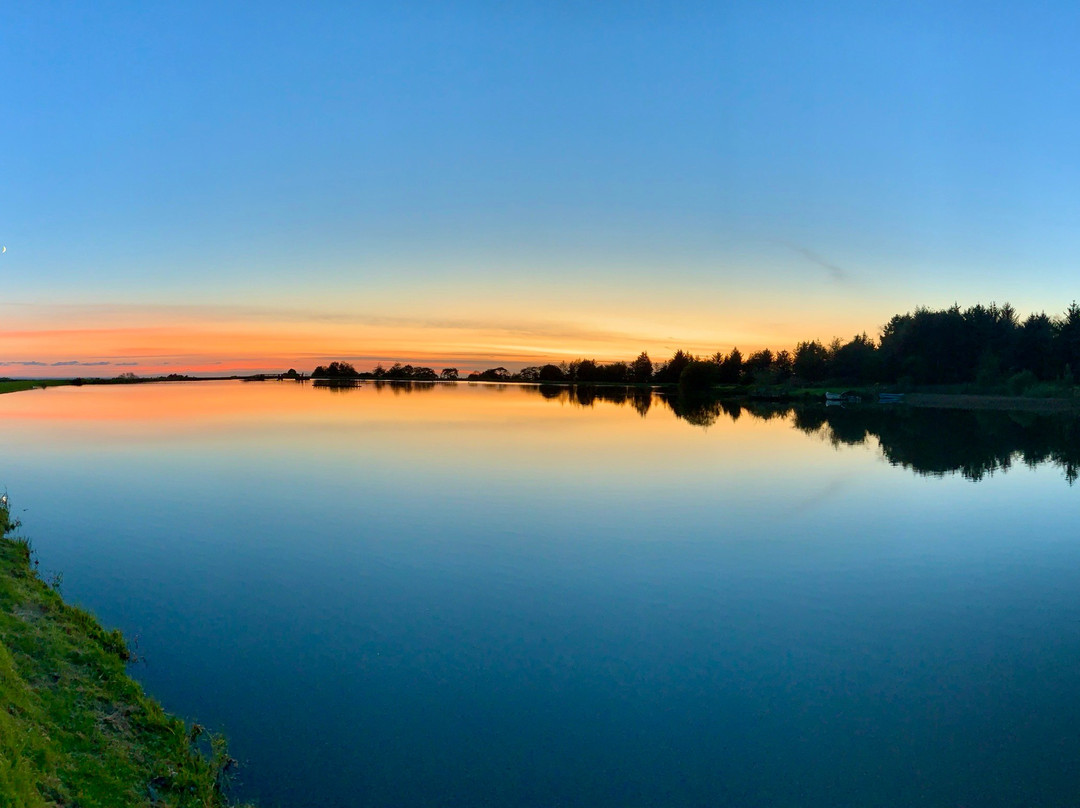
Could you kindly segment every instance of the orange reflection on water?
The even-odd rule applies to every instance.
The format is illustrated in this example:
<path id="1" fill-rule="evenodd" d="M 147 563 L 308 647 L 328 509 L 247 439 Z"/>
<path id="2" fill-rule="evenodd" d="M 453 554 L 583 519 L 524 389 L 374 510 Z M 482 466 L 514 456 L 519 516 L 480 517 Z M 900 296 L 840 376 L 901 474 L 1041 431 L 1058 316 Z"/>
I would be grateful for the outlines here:
<path id="1" fill-rule="evenodd" d="M 546 474 L 612 473 L 613 458 L 619 473 L 651 480 L 656 460 L 678 458 L 678 463 L 735 481 L 740 477 L 779 478 L 797 457 L 824 469 L 835 452 L 793 429 L 788 418 L 762 420 L 745 415 L 735 420 L 721 412 L 706 429 L 680 419 L 658 395 L 636 401 L 631 391 L 622 402 L 587 398 L 566 389 L 466 383 L 401 385 L 365 383 L 351 389 L 337 390 L 292 382 L 211 381 L 48 388 L 0 396 L 0 419 L 12 426 L 22 422 L 40 446 L 55 441 L 101 442 L 120 448 L 128 441 L 161 443 L 164 450 L 182 443 L 178 450 L 195 451 L 200 442 L 265 444 L 348 460 L 367 452 L 379 451 L 379 460 L 419 469 L 435 465 L 464 468 L 497 465 L 525 466 Z"/>

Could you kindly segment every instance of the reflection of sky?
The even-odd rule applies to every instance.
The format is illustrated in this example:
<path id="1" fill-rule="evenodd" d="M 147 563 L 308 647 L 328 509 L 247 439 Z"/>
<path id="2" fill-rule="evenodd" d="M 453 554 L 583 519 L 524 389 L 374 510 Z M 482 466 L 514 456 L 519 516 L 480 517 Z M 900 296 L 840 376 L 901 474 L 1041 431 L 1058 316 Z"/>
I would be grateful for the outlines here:
<path id="1" fill-rule="evenodd" d="M 344 474 L 363 473 L 362 455 L 377 454 L 383 472 L 419 477 L 458 474 L 487 476 L 493 467 L 515 468 L 515 477 L 570 490 L 586 479 L 656 494 L 657 499 L 675 495 L 687 481 L 695 491 L 698 475 L 720 475 L 728 485 L 784 476 L 783 458 L 800 457 L 824 471 L 844 465 L 837 452 L 814 445 L 822 441 L 801 435 L 785 420 L 775 423 L 744 417 L 736 424 L 723 415 L 706 431 L 681 421 L 657 399 L 648 412 L 648 430 L 629 401 L 621 406 L 598 400 L 593 407 L 583 407 L 565 400 L 547 401 L 534 390 L 478 384 L 396 386 L 369 384 L 343 391 L 291 383 L 188 382 L 131 386 L 120 385 L 48 388 L 0 397 L 0 414 L 8 423 L 25 427 L 10 438 L 43 454 L 66 451 L 71 443 L 119 457 L 151 447 L 184 456 L 207 452 L 218 457 L 217 441 L 264 451 L 316 455 L 319 467 Z M 650 471 L 657 456 L 678 457 L 680 473 L 658 480 Z"/>
<path id="2" fill-rule="evenodd" d="M 1054 2 L 1018 13 L 1003 5 L 972 11 L 962 4 L 848 6 L 777 3 L 506 9 L 459 1 L 441 5 L 314 6 L 185 4 L 183 11 L 123 3 L 81 11 L 33 6 L 4 14 L 0 70 L 7 79 L 0 147 L 0 240 L 10 248 L 0 261 L 0 373 L 70 375 L 68 361 L 112 363 L 80 366 L 83 376 L 150 370 L 312 367 L 327 358 L 399 359 L 475 367 L 495 361 L 513 366 L 586 354 L 614 360 L 686 346 L 703 353 L 876 331 L 891 314 L 918 306 L 1010 300 L 1021 312 L 1063 309 L 1076 246 L 1076 136 L 1077 11 Z"/>
<path id="3" fill-rule="evenodd" d="M 46 572 L 63 570 L 65 595 L 140 639 L 137 675 L 169 708 L 229 734 L 245 793 L 265 804 L 477 805 L 707 805 L 1066 804 L 1075 790 L 1076 744 L 1080 601 L 1076 593 L 1075 495 L 1056 468 L 1012 470 L 975 484 L 958 476 L 922 477 L 882 461 L 877 446 L 837 447 L 783 419 L 721 418 L 706 430 L 687 424 L 656 400 L 643 420 L 630 404 L 582 407 L 519 387 L 439 385 L 413 390 L 371 385 L 340 392 L 292 383 L 212 383 L 58 388 L 0 396 L 0 447 L 4 479 Z"/>
<path id="4" fill-rule="evenodd" d="M 955 487 L 971 485 L 957 477 L 926 484 L 886 464 L 874 438 L 862 446 L 833 446 L 822 432 L 810 436 L 794 428 L 789 417 L 761 420 L 745 413 L 736 421 L 723 414 L 706 430 L 679 419 L 656 397 L 644 420 L 628 401 L 621 405 L 597 399 L 592 406 L 581 406 L 564 396 L 548 401 L 532 388 L 465 383 L 403 386 L 371 383 L 341 391 L 293 383 L 202 382 L 123 386 L 50 388 L 0 396 L 0 416 L 9 427 L 4 440 L 17 456 L 33 455 L 57 467 L 70 452 L 107 464 L 121 479 L 130 474 L 125 462 L 154 453 L 188 485 L 203 470 L 214 478 L 242 472 L 256 455 L 273 457 L 273 468 L 301 479 L 316 477 L 339 489 L 357 482 L 394 498 L 399 487 L 428 491 L 467 483 L 473 491 L 490 490 L 509 502 L 545 497 L 582 508 L 591 500 L 601 514 L 638 503 L 660 520 L 693 520 L 704 515 L 717 493 L 741 492 L 724 518 L 764 524 L 816 519 L 846 508 L 863 510 L 862 499 L 881 486 L 904 482 L 881 508 L 948 512 Z M 1029 471 L 1013 467 L 1011 487 L 1024 489 Z M 992 485 L 964 495 L 977 498 Z M 984 513 L 997 512 L 988 499 Z"/>

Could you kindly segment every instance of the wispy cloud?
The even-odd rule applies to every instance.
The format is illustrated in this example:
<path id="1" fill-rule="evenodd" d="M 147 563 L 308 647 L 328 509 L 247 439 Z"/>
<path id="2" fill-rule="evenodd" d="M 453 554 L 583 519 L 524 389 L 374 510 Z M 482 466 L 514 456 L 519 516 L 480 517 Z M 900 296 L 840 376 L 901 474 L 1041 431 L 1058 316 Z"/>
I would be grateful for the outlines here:
<path id="1" fill-rule="evenodd" d="M 114 364 L 128 364 L 133 365 L 138 364 L 133 362 L 129 363 L 114 363 L 107 361 L 92 361 L 70 360 L 48 362 L 33 360 L 26 360 L 22 361 L 12 360 L 0 360 L 0 366 L 48 367 L 63 367 L 70 366 L 91 367 L 108 366 Z"/>
<path id="2" fill-rule="evenodd" d="M 140 329 L 155 330 L 160 323 L 196 323 L 201 326 L 245 322 L 349 325 L 412 329 L 435 329 L 509 336 L 590 340 L 641 339 L 639 335 L 614 330 L 598 329 L 567 321 L 490 318 L 459 318 L 440 316 L 391 316 L 362 311 L 329 311 L 306 308 L 223 304 L 211 305 L 157 304 L 66 304 L 6 301 L 0 304 L 0 310 L 10 309 L 13 314 L 26 315 L 32 311 L 39 322 L 93 323 L 87 327 L 50 328 L 46 330 L 33 329 L 35 333 L 55 335 L 91 331 L 98 334 L 127 333 Z M 119 320 L 125 321 L 131 325 L 100 327 L 97 323 L 115 323 Z M 21 329 L 0 333 L 12 337 L 27 333 Z"/>
<path id="3" fill-rule="evenodd" d="M 789 242 L 779 242 L 785 247 L 800 255 L 808 261 L 819 266 L 827 271 L 832 280 L 843 283 L 848 283 L 852 281 L 852 276 L 846 269 L 828 260 L 817 253 L 803 246 Z"/>

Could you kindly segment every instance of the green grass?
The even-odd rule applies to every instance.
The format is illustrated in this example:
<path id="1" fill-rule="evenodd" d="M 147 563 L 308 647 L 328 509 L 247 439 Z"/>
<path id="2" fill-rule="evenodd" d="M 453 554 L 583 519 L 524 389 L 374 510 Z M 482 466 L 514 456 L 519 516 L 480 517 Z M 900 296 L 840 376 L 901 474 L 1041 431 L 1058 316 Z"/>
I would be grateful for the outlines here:
<path id="1" fill-rule="evenodd" d="M 66 385 L 71 384 L 71 380 L 59 380 L 52 379 L 48 380 L 0 380 L 0 394 L 4 393 L 17 392 L 35 388 Z"/>
<path id="2" fill-rule="evenodd" d="M 0 508 L 0 808 L 37 808 L 41 806 L 78 806 L 84 808 L 143 806 L 197 806 L 209 808 L 227 805 L 222 789 L 230 760 L 221 737 L 204 735 L 163 711 L 125 671 L 128 649 L 119 631 L 106 631 L 91 614 L 69 605 L 36 574 L 28 541 L 10 537 L 8 513 Z"/>

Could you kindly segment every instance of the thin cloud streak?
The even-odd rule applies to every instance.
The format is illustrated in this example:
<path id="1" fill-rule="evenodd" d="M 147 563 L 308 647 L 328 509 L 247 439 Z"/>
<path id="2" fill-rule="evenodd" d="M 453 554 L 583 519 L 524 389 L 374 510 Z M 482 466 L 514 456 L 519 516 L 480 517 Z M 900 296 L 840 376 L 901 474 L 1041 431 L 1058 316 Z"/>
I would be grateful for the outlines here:
<path id="1" fill-rule="evenodd" d="M 854 280 L 848 270 L 824 258 L 808 248 L 789 242 L 778 242 L 783 246 L 800 255 L 808 261 L 821 267 L 827 271 L 831 279 L 840 283 L 850 283 Z"/>
<path id="2" fill-rule="evenodd" d="M 0 360 L 0 367 L 7 366 L 42 367 L 60 367 L 71 366 L 92 367 L 116 365 L 122 363 L 116 363 L 109 361 L 96 361 L 68 360 L 48 362 L 33 360 L 17 361 L 19 360 Z M 135 363 L 123 363 L 126 364 L 137 364 Z"/>
<path id="3" fill-rule="evenodd" d="M 514 367 L 587 357 L 605 361 L 628 360 L 643 350 L 661 360 L 676 347 L 706 356 L 737 344 L 745 351 L 775 345 L 780 341 L 757 333 L 738 318 L 717 317 L 715 324 L 680 317 L 681 335 L 671 325 L 627 311 L 589 327 L 581 314 L 564 321 L 531 319 L 528 314 L 514 321 L 510 312 L 478 312 L 476 316 L 453 317 L 437 310 L 427 317 L 415 312 L 408 316 L 385 315 L 362 311 L 319 311 L 302 306 L 93 303 L 16 303 L 0 302 L 0 314 L 6 325 L 0 336 L 13 354 L 36 355 L 49 362 L 68 361 L 70 346 L 79 345 L 95 360 L 135 362 L 124 367 L 163 368 L 166 362 L 183 367 L 205 367 L 210 363 L 272 371 L 309 362 L 320 364 L 336 359 L 364 363 L 442 364 L 477 369 L 499 365 Z"/>
<path id="4" fill-rule="evenodd" d="M 573 339 L 593 341 L 630 340 L 643 338 L 628 332 L 590 328 L 569 322 L 536 321 L 530 322 L 418 316 L 391 316 L 360 312 L 331 312 L 299 308 L 220 304 L 201 305 L 181 304 L 68 304 L 0 302 L 0 310 L 9 309 L 16 313 L 34 310 L 36 323 L 51 317 L 68 321 L 81 316 L 92 322 L 126 317 L 137 322 L 170 320 L 194 322 L 205 325 L 244 322 L 300 323 L 406 328 L 441 329 L 513 336 Z M 9 337 L 21 336 L 28 333 L 56 335 L 92 332 L 103 334 L 141 330 L 139 326 L 131 327 L 5 330 L 0 336 Z M 143 326 L 147 330 L 157 330 L 155 326 Z"/>

